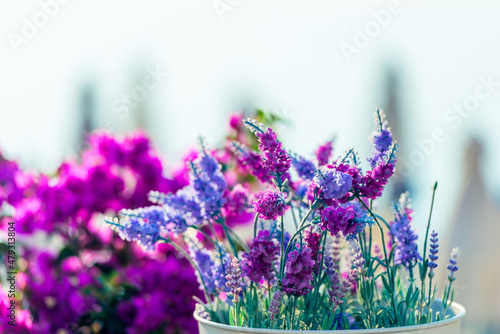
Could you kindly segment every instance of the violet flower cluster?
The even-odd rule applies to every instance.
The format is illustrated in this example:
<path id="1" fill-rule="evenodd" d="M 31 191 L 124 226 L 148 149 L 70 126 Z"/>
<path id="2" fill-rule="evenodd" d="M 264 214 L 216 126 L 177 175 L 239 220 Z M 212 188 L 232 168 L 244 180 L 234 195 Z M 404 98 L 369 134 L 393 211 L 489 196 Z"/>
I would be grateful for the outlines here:
<path id="1" fill-rule="evenodd" d="M 104 332 L 146 333 L 161 330 L 191 333 L 196 330 L 196 323 L 191 316 L 195 306 L 191 296 L 204 296 L 196 286 L 196 276 L 186 260 L 180 259 L 174 250 L 162 251 L 160 248 L 150 255 L 114 236 L 110 230 L 101 227 L 100 213 L 116 211 L 127 207 L 136 208 L 149 204 L 147 193 L 154 189 L 165 193 L 176 192 L 191 182 L 188 177 L 189 163 L 170 172 L 171 178 L 167 178 L 161 161 L 145 135 L 136 134 L 122 139 L 102 133 L 89 136 L 89 146 L 82 153 L 80 160 L 70 159 L 62 163 L 53 176 L 24 171 L 13 161 L 9 161 L 0 155 L 0 203 L 4 204 L 0 225 L 6 229 L 8 222 L 14 222 L 21 241 L 25 235 L 42 232 L 47 236 L 62 240 L 62 245 L 55 258 L 41 247 L 22 242 L 19 254 L 19 292 L 23 302 L 18 301 L 16 332 L 49 333 L 61 331 L 72 332 L 79 328 L 99 328 Z M 137 240 L 146 250 L 151 250 L 161 231 L 167 215 L 158 206 L 123 212 L 130 214 L 126 228 L 119 231 L 124 239 Z M 234 225 L 252 220 L 248 208 L 248 192 L 237 187 L 234 192 L 229 191 L 227 196 L 234 199 L 225 209 L 232 217 Z M 161 273 L 166 284 L 151 283 L 147 287 L 133 277 L 156 277 Z M 176 210 L 193 212 L 193 204 L 186 195 L 184 203 L 177 202 Z M 212 171 L 209 183 L 223 187 L 223 182 Z M 1 317 L 0 332 L 10 333 L 10 327 Z M 217 206 L 225 201 L 214 196 Z M 198 217 L 208 210 L 200 207 Z M 179 280 L 183 285 L 173 284 Z M 211 165 L 204 165 L 208 171 Z M 122 289 L 132 285 L 132 289 Z"/>
<path id="2" fill-rule="evenodd" d="M 260 192 L 260 193 L 256 195 L 256 201 L 254 201 L 254 211 L 259 214 L 259 218 L 267 220 L 275 220 L 279 216 L 283 216 L 286 208 L 285 202 L 287 194 L 284 193 L 273 191 Z"/>
<path id="3" fill-rule="evenodd" d="M 258 284 L 262 279 L 269 281 L 273 280 L 274 274 L 273 266 L 278 257 L 279 251 L 277 240 L 271 238 L 270 230 L 262 230 L 258 232 L 257 237 L 253 239 L 250 245 L 250 251 L 242 254 L 242 267 L 243 271 L 250 280 Z"/>
<path id="4" fill-rule="evenodd" d="M 379 214 L 375 213 L 373 200 L 379 198 L 395 170 L 397 147 L 381 109 L 375 111 L 375 130 L 369 138 L 374 148 L 364 164 L 357 151 L 351 149 L 334 158 L 332 141 L 317 148 L 316 159 L 290 153 L 272 128 L 252 119 L 244 119 L 241 114 L 231 119 L 231 128 L 236 133 L 228 138 L 227 147 L 229 154 L 208 150 L 204 142 L 190 160 L 189 184 L 179 190 L 168 193 L 153 191 L 149 196 L 154 205 L 147 208 L 121 211 L 119 217 L 109 221 L 125 240 L 134 240 L 145 249 L 152 250 L 158 245 L 170 245 L 187 257 L 193 266 L 205 300 L 198 300 L 197 314 L 200 318 L 239 327 L 253 327 L 267 329 L 306 329 L 321 330 L 392 327 L 427 323 L 437 320 L 428 309 L 435 297 L 436 286 L 432 284 L 438 249 L 436 232 L 430 235 L 429 258 L 420 255 L 417 245 L 417 236 L 412 226 L 412 211 L 407 194 L 403 194 L 399 203 L 393 205 L 394 219 L 390 224 Z M 253 215 L 253 237 L 248 243 L 231 228 L 229 221 Z M 456 277 L 458 252 L 454 251 L 448 267 L 450 282 L 443 296 L 445 310 L 453 301 L 452 284 Z M 390 243 L 386 243 L 385 235 L 390 226 Z M 414 270 L 419 270 L 420 281 L 416 280 Z M 245 130 L 255 137 L 245 137 Z M 242 121 L 247 129 L 237 123 Z"/>
<path id="5" fill-rule="evenodd" d="M 312 274 L 315 263 L 312 250 L 308 246 L 303 246 L 302 249 L 297 249 L 289 253 L 287 257 L 285 275 L 282 281 L 284 292 L 290 295 L 299 296 L 308 294 L 312 290 L 313 286 L 309 283 L 313 280 L 313 274 Z"/>

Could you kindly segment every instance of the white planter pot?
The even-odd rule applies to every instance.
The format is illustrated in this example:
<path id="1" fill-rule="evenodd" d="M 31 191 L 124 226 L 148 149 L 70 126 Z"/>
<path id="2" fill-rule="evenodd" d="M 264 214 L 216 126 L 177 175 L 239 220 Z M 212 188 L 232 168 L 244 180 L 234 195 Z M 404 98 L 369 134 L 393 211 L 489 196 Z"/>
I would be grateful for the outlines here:
<path id="1" fill-rule="evenodd" d="M 428 324 L 393 328 L 377 329 L 347 330 L 342 330 L 322 331 L 316 330 L 304 331 L 294 330 L 292 331 L 248 328 L 236 327 L 217 323 L 200 318 L 195 312 L 194 316 L 198 322 L 200 334 L 230 334 L 239 333 L 252 334 L 256 333 L 285 334 L 293 334 L 320 333 L 324 334 L 333 333 L 358 334 L 383 334 L 388 333 L 411 334 L 459 334 L 462 319 L 466 313 L 464 307 L 454 302 L 446 314 L 453 314 L 449 319 Z M 435 304 L 437 310 L 440 304 L 436 300 Z"/>

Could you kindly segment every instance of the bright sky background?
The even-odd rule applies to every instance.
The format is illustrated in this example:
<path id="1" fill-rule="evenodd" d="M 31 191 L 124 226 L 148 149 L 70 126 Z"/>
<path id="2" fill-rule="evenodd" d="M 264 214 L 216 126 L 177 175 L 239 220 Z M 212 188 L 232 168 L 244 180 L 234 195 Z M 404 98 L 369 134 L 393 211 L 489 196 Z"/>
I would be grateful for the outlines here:
<path id="1" fill-rule="evenodd" d="M 147 128 L 168 161 L 174 164 L 186 148 L 194 144 L 198 134 L 203 134 L 212 142 L 218 142 L 225 130 L 225 119 L 230 111 L 253 106 L 277 112 L 291 119 L 293 126 L 281 130 L 284 143 L 299 153 L 307 154 L 333 134 L 339 135 L 338 152 L 354 144 L 361 153 L 368 154 L 370 148 L 366 138 L 371 133 L 373 108 L 385 105 L 385 70 L 389 67 L 397 71 L 400 79 L 400 107 L 404 115 L 401 131 L 406 152 L 416 150 L 415 141 L 429 137 L 434 129 L 444 127 L 448 136 L 411 176 L 416 188 L 415 206 L 418 220 L 425 221 L 430 194 L 429 190 L 436 179 L 441 181 L 435 220 L 442 225 L 450 218 L 462 181 L 464 148 L 472 135 L 480 138 L 486 146 L 484 175 L 491 192 L 500 199 L 499 147 L 500 135 L 500 85 L 458 129 L 448 130 L 443 121 L 444 111 L 472 94 L 480 83 L 478 78 L 491 76 L 500 82 L 500 4 L 496 1 L 422 1 L 400 0 L 398 13 L 391 16 L 390 22 L 348 63 L 340 48 L 341 43 L 353 43 L 357 28 L 363 29 L 374 21 L 372 11 L 387 10 L 391 1 L 311 1 L 289 0 L 273 1 L 253 0 L 191 1 L 91 1 L 73 0 L 60 7 L 46 24 L 16 52 L 9 38 L 22 32 L 25 17 L 31 21 L 42 10 L 38 1 L 0 2 L 0 104 L 0 147 L 7 157 L 17 159 L 25 166 L 50 171 L 78 145 L 80 124 L 79 107 L 81 89 L 90 84 L 96 86 L 97 123 L 109 118 L 119 131 L 130 130 L 134 116 L 121 119 L 111 111 L 113 102 L 123 94 L 129 93 L 137 79 L 141 79 L 147 66 L 168 70 L 168 78 L 147 96 Z M 214 8 L 214 3 L 234 4 L 221 18 Z"/>

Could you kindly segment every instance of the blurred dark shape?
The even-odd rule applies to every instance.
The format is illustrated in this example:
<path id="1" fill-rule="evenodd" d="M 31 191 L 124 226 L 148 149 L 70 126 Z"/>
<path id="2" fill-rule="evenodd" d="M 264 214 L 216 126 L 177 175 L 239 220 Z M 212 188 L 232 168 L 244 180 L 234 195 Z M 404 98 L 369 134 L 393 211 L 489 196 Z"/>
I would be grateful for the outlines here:
<path id="1" fill-rule="evenodd" d="M 451 248 L 459 245 L 461 252 L 459 260 L 459 270 L 455 284 L 455 300 L 466 307 L 467 315 L 464 320 L 462 333 L 500 333 L 500 319 L 498 315 L 500 308 L 500 286 L 498 282 L 500 275 L 500 210 L 487 190 L 480 172 L 481 168 L 483 149 L 482 144 L 476 140 L 472 140 L 467 149 L 464 162 L 465 168 L 464 182 L 450 227 L 450 232 L 445 235 L 450 240 L 444 240 L 440 256 L 442 270 L 446 264 Z M 443 274 L 442 281 L 446 280 Z"/>
<path id="2" fill-rule="evenodd" d="M 151 98 L 150 94 L 153 93 L 148 93 L 144 99 L 140 101 L 135 101 L 135 106 L 131 108 L 132 120 L 132 124 L 131 126 L 133 130 L 139 129 L 143 130 L 147 133 L 151 133 L 149 128 L 148 109 L 148 104 Z M 133 76 L 133 83 L 129 91 L 132 91 L 133 87 L 142 87 L 144 77 L 148 75 L 147 71 L 145 70 L 146 66 L 143 66 L 140 70 L 136 70 Z"/>
<path id="3" fill-rule="evenodd" d="M 404 151 L 405 145 L 401 145 L 403 138 L 401 131 L 403 127 L 402 121 L 403 117 L 400 105 L 400 94 L 399 85 L 401 81 L 400 76 L 400 71 L 388 66 L 385 73 L 386 79 L 386 93 L 387 99 L 383 108 L 394 138 L 401 146 L 398 156 L 405 156 Z M 396 163 L 396 173 L 394 178 L 390 181 L 392 188 L 391 200 L 397 200 L 402 193 L 410 189 L 405 176 L 401 175 L 399 165 L 401 163 Z"/>
<path id="4" fill-rule="evenodd" d="M 88 139 L 89 135 L 96 127 L 96 117 L 95 86 L 91 83 L 87 83 L 79 92 L 80 97 L 77 109 L 78 112 L 77 117 L 77 121 L 78 127 L 73 139 L 75 143 L 70 153 L 79 156 L 84 150 L 89 148 Z"/>
<path id="5" fill-rule="evenodd" d="M 81 123 L 80 140 L 85 141 L 89 133 L 91 133 L 95 128 L 96 107 L 95 98 L 95 89 L 92 84 L 88 84 L 82 89 L 81 96 Z"/>

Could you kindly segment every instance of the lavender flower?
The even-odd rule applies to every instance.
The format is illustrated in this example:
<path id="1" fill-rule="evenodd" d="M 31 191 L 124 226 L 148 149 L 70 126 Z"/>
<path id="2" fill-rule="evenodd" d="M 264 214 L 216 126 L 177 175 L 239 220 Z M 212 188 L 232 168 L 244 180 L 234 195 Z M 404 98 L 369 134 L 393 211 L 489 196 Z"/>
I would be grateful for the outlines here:
<path id="1" fill-rule="evenodd" d="M 447 268 L 449 271 L 448 279 L 452 282 L 457 278 L 453 274 L 459 269 L 457 265 L 458 263 L 458 259 L 460 255 L 460 249 L 457 247 L 452 250 L 451 254 Z"/>
<path id="2" fill-rule="evenodd" d="M 256 238 L 254 238 L 250 245 L 250 251 L 243 254 L 243 258 L 241 262 L 243 271 L 250 280 L 257 283 L 263 278 L 270 281 L 274 278 L 273 264 L 276 260 L 280 250 L 276 240 L 272 239 L 269 230 L 260 230 Z"/>
<path id="3" fill-rule="evenodd" d="M 391 231 L 396 242 L 395 259 L 395 264 L 401 264 L 410 269 L 417 261 L 421 259 L 416 241 L 418 237 L 416 233 L 412 228 L 412 219 L 411 215 L 413 211 L 410 205 L 409 193 L 407 192 L 402 194 L 398 204 L 394 203 L 393 210 L 395 217 L 395 221 L 391 223 Z"/>
<path id="4" fill-rule="evenodd" d="M 319 146 L 317 150 L 316 151 L 316 155 L 319 167 L 328 164 L 328 162 L 332 155 L 333 149 L 332 141 L 329 141 L 324 144 Z"/>
<path id="5" fill-rule="evenodd" d="M 434 274 L 433 270 L 437 267 L 437 263 L 436 262 L 438 258 L 439 247 L 438 242 L 439 241 L 438 237 L 438 233 L 433 230 L 431 234 L 430 242 L 431 241 L 429 252 L 429 257 L 430 263 L 429 261 L 428 265 L 430 269 L 428 274 L 430 278 L 434 278 Z"/>
<path id="6" fill-rule="evenodd" d="M 285 276 L 282 280 L 283 288 L 283 292 L 296 296 L 306 295 L 313 288 L 310 282 L 313 278 L 312 272 L 315 262 L 312 258 L 312 250 L 306 246 L 302 246 L 302 249 L 297 249 L 289 253 L 287 259 L 285 266 L 286 268 Z"/>
<path id="7" fill-rule="evenodd" d="M 392 135 L 389 128 L 387 128 L 387 122 L 385 119 L 385 115 L 383 111 L 379 109 L 377 109 L 374 115 L 375 129 L 371 136 L 370 135 L 370 140 L 374 147 L 371 155 L 368 159 L 372 168 L 374 168 L 379 164 L 384 162 L 384 158 L 390 149 L 393 141 L 392 139 Z"/>
<path id="8" fill-rule="evenodd" d="M 189 225 L 201 225 L 204 220 L 212 218 L 218 215 L 225 202 L 224 194 L 227 184 L 219 164 L 215 158 L 206 152 L 202 141 L 202 146 L 203 150 L 199 158 L 195 162 L 191 161 L 191 185 L 180 190 L 175 194 L 165 194 L 155 191 L 150 192 L 149 199 L 154 203 L 163 205 L 165 220 L 165 226 L 168 231 L 178 234 L 184 233 Z"/>
<path id="9" fill-rule="evenodd" d="M 330 279 L 333 282 L 335 273 L 339 270 L 340 264 L 340 237 L 337 235 L 333 237 L 331 235 L 327 235 L 327 240 L 325 244 L 324 258 L 324 262 L 325 272 Z"/>
<path id="10" fill-rule="evenodd" d="M 198 274 L 202 276 L 198 278 L 200 285 L 202 289 L 204 284 L 208 292 L 216 295 L 222 291 L 229 292 L 229 289 L 226 285 L 226 272 L 229 267 L 231 259 L 225 248 L 222 244 L 216 244 L 216 250 L 214 253 L 208 250 L 201 244 L 192 240 L 188 243 L 190 246 L 190 254 L 196 265 L 199 271 Z"/>
<path id="11" fill-rule="evenodd" d="M 287 152 L 283 149 L 282 144 L 277 138 L 276 134 L 272 128 L 266 128 L 263 124 L 259 124 L 254 120 L 248 119 L 244 121 L 246 126 L 255 133 L 260 143 L 259 148 L 263 155 L 262 166 L 272 174 L 277 176 L 282 175 L 288 171 L 291 166 L 291 159 Z"/>
<path id="12" fill-rule="evenodd" d="M 162 204 L 165 216 L 167 230 L 177 234 L 181 234 L 185 232 L 188 226 L 193 225 L 201 225 L 203 222 L 202 210 L 200 202 L 196 198 L 194 191 L 188 187 L 178 191 L 175 195 L 171 194 L 166 195 L 158 192 L 150 192 L 149 197 L 152 203 Z"/>
<path id="13" fill-rule="evenodd" d="M 258 213 L 261 219 L 271 220 L 275 220 L 279 216 L 283 215 L 286 207 L 285 203 L 286 195 L 285 193 L 274 191 L 269 190 L 264 192 L 259 192 L 256 197 L 256 201 L 254 201 L 254 211 Z"/>
<path id="14" fill-rule="evenodd" d="M 339 274 L 336 270 L 331 273 L 330 279 L 330 286 L 328 292 L 330 299 L 330 303 L 332 311 L 335 312 L 338 306 L 342 305 L 344 303 L 344 299 L 349 291 L 351 285 L 350 281 L 347 280 L 341 283 Z"/>
<path id="15" fill-rule="evenodd" d="M 317 172 L 312 181 L 318 186 L 322 193 L 323 199 L 337 199 L 341 198 L 347 194 L 351 188 L 353 179 L 350 175 L 340 172 L 326 166 L 322 166 Z"/>
<path id="16" fill-rule="evenodd" d="M 191 162 L 192 171 L 191 176 L 191 183 L 196 194 L 196 198 L 202 209 L 202 215 L 207 219 L 211 218 L 219 213 L 222 206 L 225 202 L 223 195 L 227 185 L 226 181 L 221 171 L 220 165 L 215 158 L 203 150 L 201 156 L 195 162 Z"/>
<path id="17" fill-rule="evenodd" d="M 268 311 L 270 320 L 276 320 L 276 316 L 280 313 L 281 304 L 283 296 L 283 292 L 279 290 L 277 290 L 273 295 Z"/>
<path id="18" fill-rule="evenodd" d="M 237 258 L 233 258 L 233 259 L 227 271 L 226 280 L 227 278 L 226 286 L 229 288 L 233 298 L 233 303 L 239 303 L 239 294 L 241 293 L 243 284 L 242 279 L 242 273 L 239 262 Z"/>
<path id="19" fill-rule="evenodd" d="M 205 287 L 208 293 L 215 293 L 217 290 L 217 286 L 215 282 L 214 272 L 214 268 L 215 264 L 212 258 L 211 252 L 200 245 L 195 245 L 192 247 L 190 247 L 190 254 L 198 269 L 197 275 L 200 285 L 200 289 L 203 289 Z"/>
<path id="20" fill-rule="evenodd" d="M 204 306 L 198 303 L 197 303 L 195 307 L 195 312 L 203 319 L 208 320 L 210 321 L 211 319 L 209 314 Z"/>
<path id="21" fill-rule="evenodd" d="M 314 177 L 316 169 L 315 165 L 310 161 L 301 156 L 294 156 L 292 162 L 293 160 L 293 165 L 299 176 L 300 177 L 306 180 L 312 180 Z"/>
<path id="22" fill-rule="evenodd" d="M 119 220 L 115 218 L 114 220 L 113 227 L 119 234 L 122 239 L 129 241 L 136 241 L 144 250 L 154 250 L 155 244 L 160 239 L 160 232 L 162 232 L 166 226 L 166 219 L 162 208 L 157 206 L 146 207 L 134 210 L 124 210 L 120 213 L 124 218 Z"/>
<path id="23" fill-rule="evenodd" d="M 362 196 L 375 199 L 381 196 L 382 192 L 390 177 L 394 174 L 396 161 L 395 153 L 398 151 L 399 146 L 393 143 L 392 136 L 385 120 L 385 116 L 382 110 L 377 109 L 374 116 L 375 120 L 375 129 L 370 139 L 374 146 L 371 156 L 368 159 L 372 168 L 372 170 L 366 172 L 366 174 L 362 176 L 360 182 L 356 182 L 356 191 Z"/>
<path id="24" fill-rule="evenodd" d="M 364 268 L 365 260 L 362 253 L 359 243 L 355 241 L 352 245 L 353 257 L 353 267 L 359 271 L 359 273 L 364 273 Z"/>
<path id="25" fill-rule="evenodd" d="M 229 292 L 227 285 L 226 273 L 231 263 L 231 259 L 229 254 L 225 249 L 224 245 L 219 243 L 216 248 L 214 264 L 212 268 L 212 275 L 214 279 L 214 283 L 217 291 L 222 291 Z"/>
<path id="26" fill-rule="evenodd" d="M 321 211 L 321 221 L 319 225 L 322 230 L 328 229 L 332 236 L 342 233 L 346 240 L 350 240 L 355 239 L 357 234 L 363 230 L 367 224 L 371 224 L 374 222 L 371 218 L 358 202 L 348 202 L 337 207 L 333 206 L 329 206 Z"/>

